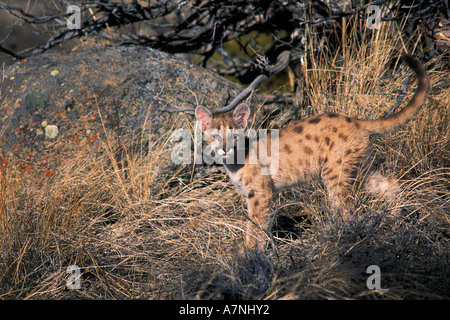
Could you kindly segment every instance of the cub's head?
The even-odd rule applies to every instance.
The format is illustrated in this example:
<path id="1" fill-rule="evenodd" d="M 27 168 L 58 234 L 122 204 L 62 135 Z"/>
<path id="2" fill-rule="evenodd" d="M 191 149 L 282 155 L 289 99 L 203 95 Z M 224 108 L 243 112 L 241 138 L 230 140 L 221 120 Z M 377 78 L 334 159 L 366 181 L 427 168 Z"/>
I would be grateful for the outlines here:
<path id="1" fill-rule="evenodd" d="M 234 159 L 236 151 L 236 149 L 244 143 L 244 132 L 247 126 L 250 113 L 250 109 L 248 105 L 243 103 L 236 107 L 233 112 L 213 115 L 208 109 L 202 106 L 197 106 L 195 113 L 196 119 L 200 122 L 204 138 L 215 153 L 217 155 L 221 156 L 225 159 Z"/>

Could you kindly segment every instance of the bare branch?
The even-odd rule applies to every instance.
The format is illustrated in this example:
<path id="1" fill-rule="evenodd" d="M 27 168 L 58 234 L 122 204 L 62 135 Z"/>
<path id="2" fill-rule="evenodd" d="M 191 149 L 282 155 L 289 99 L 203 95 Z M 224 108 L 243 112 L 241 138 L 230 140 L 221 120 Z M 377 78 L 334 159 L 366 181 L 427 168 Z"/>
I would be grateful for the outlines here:
<path id="1" fill-rule="evenodd" d="M 177 106 L 156 95 L 157 96 L 153 96 L 153 99 L 161 102 L 165 104 L 165 107 L 160 111 L 171 112 L 182 112 L 192 115 L 196 114 L 195 113 L 195 111 L 192 107 L 192 109 L 184 109 Z M 165 108 L 168 106 L 170 109 Z"/>
<path id="2" fill-rule="evenodd" d="M 166 0 L 168 1 L 158 1 L 156 5 L 145 7 L 141 6 L 136 0 L 131 3 L 101 2 L 88 3 L 80 10 L 83 12 L 89 9 L 96 9 L 98 14 L 102 14 L 101 18 L 84 21 L 80 29 L 63 29 L 45 43 L 35 48 L 27 50 L 28 54 L 21 54 L 17 53 L 0 46 L 1 51 L 9 54 L 18 59 L 22 59 L 32 55 L 43 53 L 49 49 L 74 38 L 93 33 L 98 33 L 109 27 L 124 25 L 142 21 L 155 19 L 171 13 L 184 3 L 182 1 Z M 23 9 L 0 2 L 0 8 L 23 21 L 30 24 L 40 24 L 60 19 L 71 15 L 71 13 L 64 13 L 57 15 L 39 17 L 25 12 Z"/>
<path id="3" fill-rule="evenodd" d="M 271 76 L 276 74 L 282 71 L 289 65 L 291 57 L 291 53 L 288 51 L 283 51 L 279 56 L 275 65 L 271 66 L 267 66 L 257 78 L 244 90 L 234 98 L 232 102 L 228 105 L 222 108 L 215 110 L 211 110 L 212 113 L 215 114 L 228 112 L 232 110 L 240 103 L 244 100 L 262 84 L 266 80 Z M 155 96 L 154 99 L 163 102 L 167 107 L 168 105 L 171 109 L 164 108 L 160 111 L 173 112 L 184 112 L 193 115 L 194 113 L 194 109 L 183 109 L 166 101 L 158 96 Z"/>
<path id="4" fill-rule="evenodd" d="M 3 2 L 0 2 L 0 9 L 3 10 L 7 11 L 10 15 L 14 16 L 27 23 L 32 24 L 42 24 L 66 16 L 66 14 L 61 14 L 49 16 L 41 17 L 37 17 L 34 15 L 27 13 L 21 8 L 10 5 Z"/>
<path id="5" fill-rule="evenodd" d="M 301 26 L 308 24 L 308 25 L 315 24 L 320 24 L 320 23 L 332 20 L 340 20 L 345 17 L 355 15 L 362 11 L 365 11 L 369 6 L 373 5 L 377 5 L 377 6 L 388 3 L 389 0 L 377 0 L 379 1 L 374 1 L 356 8 L 348 11 L 344 11 L 336 14 L 330 15 L 320 19 L 314 20 L 309 20 L 299 19 L 300 25 Z"/>
<path id="6" fill-rule="evenodd" d="M 26 57 L 24 56 L 23 56 L 8 49 L 0 45 L 0 52 L 3 52 L 8 54 L 9 55 L 10 55 L 16 59 L 23 59 Z"/>
<path id="7" fill-rule="evenodd" d="M 214 114 L 227 112 L 233 110 L 238 104 L 244 100 L 254 91 L 265 81 L 271 76 L 280 72 L 284 70 L 288 66 L 290 61 L 291 55 L 289 51 L 285 51 L 278 56 L 277 63 L 273 66 L 268 68 L 264 73 L 259 75 L 248 87 L 237 96 L 233 100 L 229 105 L 219 109 L 210 111 Z"/>

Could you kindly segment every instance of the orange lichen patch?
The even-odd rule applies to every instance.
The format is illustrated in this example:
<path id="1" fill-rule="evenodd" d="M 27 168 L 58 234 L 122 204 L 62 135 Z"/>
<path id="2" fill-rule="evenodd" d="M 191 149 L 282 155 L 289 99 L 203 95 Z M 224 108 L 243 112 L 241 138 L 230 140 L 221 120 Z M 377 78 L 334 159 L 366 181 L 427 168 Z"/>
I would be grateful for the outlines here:
<path id="1" fill-rule="evenodd" d="M 91 144 L 95 142 L 98 138 L 100 134 L 98 133 L 94 134 L 91 138 Z"/>
<path id="2" fill-rule="evenodd" d="M 9 161 L 4 159 L 4 158 L 0 156 L 0 169 L 5 169 L 8 165 Z"/>
<path id="3" fill-rule="evenodd" d="M 26 170 L 31 170 L 33 169 L 33 165 L 32 164 L 28 164 L 20 163 L 17 165 L 17 169 L 21 172 L 28 171 Z"/>

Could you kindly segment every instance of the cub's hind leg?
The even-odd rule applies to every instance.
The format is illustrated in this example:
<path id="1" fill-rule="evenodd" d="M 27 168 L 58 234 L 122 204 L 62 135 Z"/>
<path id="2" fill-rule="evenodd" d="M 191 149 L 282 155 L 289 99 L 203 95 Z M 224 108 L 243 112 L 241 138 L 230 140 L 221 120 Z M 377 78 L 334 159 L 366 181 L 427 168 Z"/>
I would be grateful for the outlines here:
<path id="1" fill-rule="evenodd" d="M 337 211 L 341 215 L 343 220 L 347 219 L 349 215 L 349 211 L 352 203 L 351 198 L 351 189 L 347 181 L 342 180 L 335 182 L 329 180 L 325 180 L 324 183 L 327 189 L 328 196 L 331 203 L 333 209 Z"/>
<path id="2" fill-rule="evenodd" d="M 332 158 L 327 162 L 321 173 L 322 180 L 327 190 L 333 209 L 339 212 L 344 220 L 347 220 L 350 209 L 353 204 L 352 194 L 352 187 L 356 178 L 357 174 L 360 169 L 360 165 L 364 157 L 366 148 L 362 142 L 356 145 L 354 143 L 351 148 L 347 146 L 341 149 L 343 151 L 334 153 Z"/>
<path id="3" fill-rule="evenodd" d="M 328 196 L 331 203 L 333 209 L 340 213 L 344 221 L 348 218 L 349 210 L 352 202 L 351 199 L 351 177 L 348 170 L 341 170 L 331 167 L 329 167 L 322 171 L 322 180 L 327 190 Z"/>

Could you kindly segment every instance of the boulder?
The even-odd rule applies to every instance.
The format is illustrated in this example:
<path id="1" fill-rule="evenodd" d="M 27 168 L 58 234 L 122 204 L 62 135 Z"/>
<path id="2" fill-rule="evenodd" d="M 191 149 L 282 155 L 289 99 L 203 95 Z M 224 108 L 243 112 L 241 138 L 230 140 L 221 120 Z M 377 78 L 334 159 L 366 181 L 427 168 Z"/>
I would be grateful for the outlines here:
<path id="1" fill-rule="evenodd" d="M 180 127 L 190 128 L 186 123 L 193 120 L 192 116 L 182 112 L 164 112 L 170 105 L 166 101 L 182 108 L 192 109 L 199 103 L 212 108 L 218 108 L 230 102 L 232 98 L 242 90 L 240 86 L 225 79 L 206 69 L 192 65 L 185 61 L 172 55 L 148 48 L 129 46 L 119 46 L 85 51 L 59 52 L 49 52 L 20 61 L 6 68 L 1 85 L 0 116 L 0 164 L 15 172 L 32 171 L 39 177 L 51 176 L 61 163 L 80 156 L 102 152 L 101 142 L 122 142 L 139 144 L 142 139 L 154 141 Z"/>

